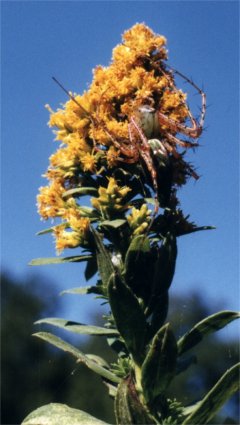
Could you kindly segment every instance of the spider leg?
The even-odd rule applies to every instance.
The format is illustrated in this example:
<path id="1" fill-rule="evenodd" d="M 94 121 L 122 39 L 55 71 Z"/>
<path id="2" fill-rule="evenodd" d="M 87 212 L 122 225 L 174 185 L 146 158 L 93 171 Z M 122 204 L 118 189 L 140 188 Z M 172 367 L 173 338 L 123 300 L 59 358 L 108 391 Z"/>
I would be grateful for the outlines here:
<path id="1" fill-rule="evenodd" d="M 153 186 L 156 191 L 158 190 L 157 179 L 157 175 L 153 162 L 151 155 L 151 149 L 147 139 L 143 132 L 134 119 L 135 118 L 131 118 L 131 121 L 129 127 L 129 134 L 131 142 L 133 140 L 132 136 L 133 134 L 131 130 L 131 123 L 137 132 L 139 136 L 142 143 L 139 143 L 139 154 L 143 159 L 152 177 Z"/>
<path id="2" fill-rule="evenodd" d="M 149 157 L 149 162 L 151 162 L 153 166 L 153 164 L 151 156 L 151 149 L 149 145 L 148 140 L 142 130 L 137 123 L 133 117 L 131 117 L 129 127 L 129 136 L 132 143 L 138 144 L 139 152 L 142 157 L 143 154 L 147 154 Z M 133 132 L 132 128 L 134 129 L 137 134 L 140 138 L 140 143 L 135 141 L 134 143 L 134 139 Z"/>
<path id="3" fill-rule="evenodd" d="M 172 68 L 172 70 L 186 81 L 196 89 L 201 96 L 202 98 L 202 103 L 201 114 L 199 123 L 199 127 L 203 129 L 205 117 L 206 111 L 206 95 L 203 90 L 198 87 L 193 81 L 180 72 Z"/>
<path id="4" fill-rule="evenodd" d="M 120 148 L 119 147 L 121 153 L 127 157 L 125 158 L 127 158 L 133 162 L 133 163 L 138 161 L 139 157 L 139 151 L 135 145 L 134 144 L 130 144 L 128 145 L 121 145 Z"/>
<path id="5" fill-rule="evenodd" d="M 166 133 L 166 136 L 168 139 L 169 140 L 177 145 L 182 146 L 180 147 L 190 148 L 197 147 L 198 145 L 198 143 L 196 143 L 188 141 L 182 140 L 178 138 L 170 133 Z"/>
<path id="6" fill-rule="evenodd" d="M 201 95 L 202 99 L 201 115 L 200 117 L 199 124 L 197 121 L 192 115 L 189 107 L 187 107 L 188 111 L 188 115 L 190 120 L 192 124 L 192 127 L 186 126 L 176 121 L 171 119 L 163 114 L 159 113 L 159 118 L 160 124 L 168 125 L 173 131 L 179 132 L 195 139 L 199 137 L 203 130 L 204 123 L 206 111 L 206 95 L 203 90 L 202 90 L 191 80 L 183 74 L 171 67 L 170 70 L 178 75 L 182 78 L 188 83 L 192 85 L 198 92 Z M 173 78 L 167 73 L 161 70 L 162 74 L 167 78 L 172 89 L 176 92 L 177 90 L 175 86 Z"/>
<path id="7" fill-rule="evenodd" d="M 76 99 L 71 93 L 71 92 L 66 89 L 54 76 L 52 78 L 55 83 L 64 91 L 77 106 L 92 120 L 92 118 L 89 113 Z"/>
<path id="8" fill-rule="evenodd" d="M 176 151 L 175 147 L 170 144 L 166 141 L 165 140 L 165 145 L 169 152 L 171 152 L 176 159 L 180 159 L 181 157 L 181 155 Z M 188 166 L 188 170 L 190 175 L 196 180 L 200 179 L 196 172 L 191 168 L 193 167 Z M 179 140 L 177 138 L 173 136 L 169 133 L 167 133 L 166 136 L 169 139 L 167 140 L 173 141 L 176 143 L 175 139 Z"/>
<path id="9" fill-rule="evenodd" d="M 176 150 L 174 146 L 166 141 L 164 142 L 166 149 L 167 147 L 168 152 L 170 153 L 177 159 L 181 158 L 181 156 Z"/>
<path id="10" fill-rule="evenodd" d="M 149 144 L 148 140 L 141 129 L 138 125 L 133 117 L 131 117 L 129 125 L 129 136 L 130 140 L 133 144 L 137 145 L 139 152 L 139 156 L 141 156 L 144 161 L 151 176 L 153 186 L 155 193 L 155 206 L 152 219 L 149 226 L 149 230 L 152 225 L 153 221 L 155 217 L 158 212 L 159 208 L 158 192 L 157 173 L 153 161 L 151 154 L 151 148 Z M 139 136 L 140 140 L 134 138 L 134 131 Z"/>
<path id="11" fill-rule="evenodd" d="M 137 159 L 133 157 L 131 159 L 130 157 L 126 158 L 126 157 L 124 158 L 118 157 L 118 161 L 124 162 L 127 163 L 132 164 L 137 162 Z"/>
<path id="12" fill-rule="evenodd" d="M 160 124 L 169 126 L 171 130 L 172 130 L 177 133 L 178 132 L 179 132 L 186 135 L 186 136 L 191 137 L 196 139 L 197 138 L 201 135 L 203 128 L 203 127 L 198 124 L 195 118 L 193 118 L 192 113 L 191 115 L 190 110 L 188 110 L 189 117 L 192 123 L 192 127 L 185 126 L 185 125 L 180 123 L 175 120 L 172 119 L 160 112 L 158 113 L 159 119 Z"/>

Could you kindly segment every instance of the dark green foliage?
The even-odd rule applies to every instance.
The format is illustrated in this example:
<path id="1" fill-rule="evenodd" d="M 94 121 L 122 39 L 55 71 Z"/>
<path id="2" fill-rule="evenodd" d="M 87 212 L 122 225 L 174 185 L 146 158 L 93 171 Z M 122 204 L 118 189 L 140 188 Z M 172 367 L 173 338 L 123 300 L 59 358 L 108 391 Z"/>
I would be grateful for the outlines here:
<path id="1" fill-rule="evenodd" d="M 144 235 L 139 235 L 134 237 L 133 237 L 126 254 L 124 266 L 125 267 L 124 274 L 127 283 L 135 293 L 137 297 L 139 297 L 143 300 L 144 306 L 147 301 L 149 297 L 150 291 L 149 285 L 151 284 L 152 276 L 152 272 L 154 261 L 153 254 L 151 251 L 150 242 L 148 238 Z"/>
<path id="2" fill-rule="evenodd" d="M 35 330 L 32 323 L 41 317 L 56 315 L 56 296 L 48 281 L 48 289 L 44 291 L 44 284 L 39 278 L 26 282 L 14 282 L 10 279 L 3 276 L 2 281 L 2 381 L 2 424 L 19 424 L 23 418 L 32 410 L 44 404 L 52 402 L 65 403 L 72 407 L 83 410 L 109 423 L 114 424 L 113 403 L 102 383 L 100 378 L 82 364 L 77 363 L 69 356 L 59 351 L 53 351 L 50 346 L 29 336 Z M 178 375 L 170 386 L 167 392 L 169 399 L 178 401 L 188 405 L 203 397 L 216 383 L 224 372 L 239 360 L 238 345 L 232 341 L 224 342 L 218 339 L 217 334 L 212 334 L 210 338 L 206 336 L 192 353 L 195 357 L 195 361 L 185 372 Z M 170 306 L 170 318 L 175 334 L 182 335 L 205 317 L 210 315 L 207 304 L 199 296 L 189 294 L 182 298 L 172 299 Z M 80 349 L 85 353 L 94 353 L 108 361 L 116 363 L 116 359 L 102 338 L 92 336 L 90 340 L 82 342 Z M 239 414 L 238 407 L 238 398 L 236 394 L 230 400 L 224 412 L 211 420 L 211 424 L 219 424 L 224 422 L 229 425 L 238 423 Z M 175 424 L 176 413 L 171 407 L 171 402 L 166 411 L 167 416 L 163 424 Z M 181 361 L 188 359 L 182 354 Z M 213 306 L 211 312 L 219 308 Z M 124 370 L 129 371 L 126 364 Z"/>
<path id="3" fill-rule="evenodd" d="M 157 258 L 154 265 L 154 273 L 152 282 L 151 295 L 146 312 L 147 316 L 151 315 L 151 336 L 153 336 L 163 324 L 166 318 L 168 310 L 168 291 L 171 284 L 174 276 L 177 254 L 177 243 L 176 238 L 172 233 L 168 233 L 164 239 L 161 246 L 157 249 Z"/>
<path id="4" fill-rule="evenodd" d="M 143 359 L 144 353 L 145 341 L 147 330 L 147 323 L 141 307 L 137 298 L 129 287 L 125 283 L 123 279 L 115 272 L 111 277 L 108 286 L 108 293 L 110 306 L 115 320 L 116 326 L 124 341 L 130 353 L 133 357 L 137 364 L 141 364 Z"/>
<path id="5" fill-rule="evenodd" d="M 52 325 L 71 332 L 78 334 L 90 335 L 109 336 L 107 337 L 119 335 L 117 331 L 114 329 L 103 327 L 90 325 L 86 325 L 81 323 L 70 321 L 64 320 L 66 319 L 54 318 L 44 318 L 46 319 L 41 319 L 35 322 L 35 324 L 43 324 L 43 323 Z"/>
<path id="6" fill-rule="evenodd" d="M 142 367 L 142 386 L 146 402 L 152 404 L 157 397 L 164 394 L 164 393 L 175 374 L 177 355 L 177 344 L 174 335 L 169 326 L 169 324 L 166 324 L 160 329 L 151 342 L 150 346 Z"/>
<path id="7" fill-rule="evenodd" d="M 240 363 L 238 363 L 224 373 L 224 374 L 209 392 L 205 395 L 203 399 L 195 405 L 191 407 L 191 413 L 183 423 L 183 425 L 197 425 L 201 423 L 209 423 L 209 422 L 215 414 L 229 398 L 239 390 L 240 384 L 239 378 L 240 374 Z M 189 409 L 187 409 L 189 413 Z"/>
<path id="8" fill-rule="evenodd" d="M 203 338 L 203 337 L 208 335 L 221 329 L 234 320 L 240 317 L 240 315 L 238 312 L 228 311 L 221 311 L 205 318 L 200 322 L 198 323 L 182 337 L 178 342 L 178 351 L 179 355 L 190 349 L 199 343 Z"/>
<path id="9" fill-rule="evenodd" d="M 209 336 L 207 336 L 195 347 L 188 353 L 182 355 L 179 359 L 192 365 L 183 373 L 178 374 L 174 381 L 170 386 L 167 393 L 170 398 L 174 398 L 186 405 L 190 405 L 201 399 L 217 382 L 224 373 L 239 361 L 239 347 L 236 341 L 228 339 L 227 341 L 219 339 L 220 333 L 214 333 Z M 191 294 L 186 294 L 182 297 L 173 298 L 170 306 L 169 319 L 172 324 L 175 335 L 183 335 L 197 323 L 202 321 L 210 312 L 205 300 L 196 293 Z M 212 419 L 210 423 L 218 425 L 223 422 L 227 414 L 230 416 L 228 424 L 235 424 L 234 419 L 238 422 L 240 414 L 239 407 L 239 394 L 235 393 L 231 398 L 224 409 Z M 217 310 L 220 306 L 211 306 L 211 312 Z"/>
<path id="10" fill-rule="evenodd" d="M 98 269 L 101 279 L 101 284 L 103 295 L 107 295 L 107 287 L 109 280 L 111 276 L 114 271 L 114 267 L 112 262 L 111 259 L 109 251 L 106 249 L 102 241 L 102 239 L 99 233 L 93 228 L 92 227 L 92 231 L 95 242 L 96 248 L 96 254 Z"/>
<path id="11" fill-rule="evenodd" d="M 29 265 L 34 266 L 46 265 L 53 264 L 59 264 L 71 262 L 84 262 L 90 260 L 91 260 L 92 256 L 90 255 L 81 255 L 81 256 L 61 257 L 40 258 L 35 259 L 30 262 Z"/>
<path id="12" fill-rule="evenodd" d="M 50 333 L 46 332 L 40 332 L 32 335 L 48 342 L 54 346 L 62 350 L 71 354 L 76 358 L 78 363 L 82 363 L 86 365 L 89 369 L 93 371 L 99 375 L 103 378 L 112 382 L 118 383 L 119 379 L 113 374 L 105 366 L 102 366 L 102 363 L 105 363 L 101 358 L 100 365 L 99 362 L 92 359 L 92 355 L 85 354 L 78 349 L 72 345 L 66 342 L 60 338 Z"/>
<path id="13" fill-rule="evenodd" d="M 165 322 L 168 313 L 169 301 L 169 295 L 167 290 L 166 292 L 160 293 L 162 294 L 157 297 L 156 298 L 154 304 L 154 310 L 151 316 L 151 325 L 149 333 L 149 338 L 153 337 L 158 330 Z"/>
<path id="14" fill-rule="evenodd" d="M 143 424 L 153 424 L 153 419 L 149 414 L 146 407 L 140 402 L 139 397 L 136 391 L 135 386 L 131 377 L 130 376 L 125 379 L 124 378 L 118 388 L 117 394 L 115 400 L 115 412 L 118 425 Z"/>

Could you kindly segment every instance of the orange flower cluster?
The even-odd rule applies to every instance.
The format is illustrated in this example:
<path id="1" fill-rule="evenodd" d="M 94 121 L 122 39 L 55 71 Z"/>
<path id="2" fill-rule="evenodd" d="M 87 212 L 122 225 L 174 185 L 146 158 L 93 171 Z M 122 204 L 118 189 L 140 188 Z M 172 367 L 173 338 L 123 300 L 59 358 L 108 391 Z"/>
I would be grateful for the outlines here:
<path id="1" fill-rule="evenodd" d="M 130 119 L 141 105 L 148 105 L 153 108 L 158 109 L 171 119 L 183 123 L 188 115 L 188 110 L 183 92 L 176 89 L 171 72 L 167 71 L 163 61 L 167 58 L 165 37 L 154 34 L 145 24 L 137 24 L 123 34 L 123 43 L 114 48 L 111 64 L 107 67 L 97 66 L 94 71 L 93 81 L 88 90 L 81 95 L 71 96 L 63 108 L 55 112 L 47 105 L 50 115 L 49 126 L 55 128 L 56 139 L 62 143 L 59 148 L 50 158 L 50 166 L 45 175 L 49 181 L 49 186 L 40 188 L 40 193 L 38 197 L 38 210 L 43 219 L 58 217 L 62 218 L 63 224 L 55 233 L 57 248 L 60 252 L 63 248 L 81 245 L 88 232 L 83 224 L 79 206 L 75 197 L 71 196 L 65 197 L 64 193 L 70 188 L 78 187 L 80 177 L 85 175 L 98 176 L 103 174 L 110 177 L 113 169 L 124 163 L 134 163 L 134 159 L 129 160 L 132 150 L 129 134 L 129 125 Z M 94 199 L 91 203 L 95 209 L 99 210 L 99 200 Z M 70 232 L 65 230 L 66 226 L 74 232 L 71 237 Z M 164 124 L 162 131 L 166 130 L 168 124 Z M 107 189 L 108 183 L 107 177 L 105 186 Z M 74 217 L 74 226 L 72 219 L 71 213 Z M 121 211 L 121 204 L 117 206 Z M 130 187 L 124 190 L 131 191 Z M 124 153 L 121 146 L 125 147 Z"/>

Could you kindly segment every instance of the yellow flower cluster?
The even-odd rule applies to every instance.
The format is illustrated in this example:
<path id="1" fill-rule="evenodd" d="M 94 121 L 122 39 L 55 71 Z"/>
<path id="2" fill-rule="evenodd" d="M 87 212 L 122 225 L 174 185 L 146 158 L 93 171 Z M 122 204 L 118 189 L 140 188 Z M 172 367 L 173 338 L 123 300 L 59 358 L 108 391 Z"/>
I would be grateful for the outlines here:
<path id="1" fill-rule="evenodd" d="M 47 219 L 57 217 L 62 217 L 65 213 L 67 207 L 66 202 L 63 198 L 63 194 L 65 190 L 59 179 L 54 179 L 49 186 L 44 187 L 40 187 L 40 193 L 37 198 L 38 204 L 38 211 L 40 215 L 41 215 L 43 219 Z"/>
<path id="2" fill-rule="evenodd" d="M 151 210 L 149 209 L 148 208 L 146 204 L 143 204 L 140 209 L 136 209 L 134 206 L 132 209 L 131 214 L 127 216 L 127 219 L 131 229 L 133 230 L 133 235 L 139 235 L 144 233 L 149 225 L 149 224 L 151 220 Z"/>
<path id="3" fill-rule="evenodd" d="M 98 190 L 99 196 L 98 198 L 91 198 L 91 202 L 94 208 L 98 210 L 102 214 L 103 218 L 111 218 L 112 214 L 117 212 L 121 212 L 129 208 L 128 204 L 125 204 L 123 199 L 131 190 L 128 186 L 123 187 L 119 187 L 115 179 L 111 177 L 108 184 L 107 188 L 101 186 Z"/>
<path id="4" fill-rule="evenodd" d="M 62 194 L 66 191 L 59 181 L 54 180 L 50 186 L 40 188 L 40 193 L 38 197 L 39 214 L 45 219 L 59 217 L 63 220 L 62 224 L 58 225 L 53 228 L 53 233 L 56 239 L 56 249 L 59 254 L 64 248 L 73 248 L 79 246 L 85 246 L 88 240 L 90 224 L 90 219 L 86 217 L 82 217 L 81 212 L 74 198 L 70 197 L 65 200 Z M 67 229 L 71 229 L 73 231 L 65 230 Z"/>
<path id="5" fill-rule="evenodd" d="M 45 175 L 49 181 L 49 186 L 40 188 L 40 193 L 38 197 L 38 209 L 41 216 L 45 219 L 59 217 L 63 219 L 63 227 L 58 227 L 55 233 L 57 248 L 60 252 L 63 248 L 77 246 L 81 238 L 86 236 L 85 230 L 79 240 L 79 234 L 68 215 L 69 209 L 74 209 L 78 215 L 79 207 L 74 197 L 67 198 L 63 196 L 67 189 L 77 187 L 80 176 L 89 175 L 100 175 L 104 171 L 106 176 L 111 176 L 112 170 L 125 162 L 126 164 L 138 161 L 139 155 L 132 156 L 131 141 L 129 137 L 129 123 L 135 112 L 140 105 L 148 105 L 156 109 L 161 109 L 164 114 L 183 123 L 188 115 L 184 94 L 174 86 L 172 75 L 166 69 L 163 62 L 167 57 L 165 45 L 167 40 L 162 36 L 154 34 L 152 30 L 143 24 L 137 24 L 123 34 L 123 42 L 114 48 L 113 52 L 112 61 L 108 67 L 97 66 L 94 71 L 93 80 L 88 90 L 81 95 L 69 95 L 69 99 L 63 107 L 55 112 L 47 105 L 50 115 L 49 126 L 55 128 L 56 140 L 61 142 L 59 149 L 50 158 L 50 165 Z M 110 177 L 108 186 L 99 188 L 99 197 L 92 199 L 92 206 L 98 210 L 105 213 L 111 211 L 122 211 L 127 207 L 121 202 L 131 188 L 119 188 L 115 180 Z M 66 231 L 64 226 L 66 222 L 77 234 Z"/>
<path id="6" fill-rule="evenodd" d="M 62 224 L 55 227 L 53 232 L 56 239 L 56 248 L 58 253 L 60 253 L 66 248 L 75 248 L 79 246 L 87 246 L 88 236 L 89 238 L 90 219 L 82 217 L 77 218 L 73 215 L 69 221 L 69 225 L 73 230 L 70 231 L 66 230 L 66 224 Z"/>

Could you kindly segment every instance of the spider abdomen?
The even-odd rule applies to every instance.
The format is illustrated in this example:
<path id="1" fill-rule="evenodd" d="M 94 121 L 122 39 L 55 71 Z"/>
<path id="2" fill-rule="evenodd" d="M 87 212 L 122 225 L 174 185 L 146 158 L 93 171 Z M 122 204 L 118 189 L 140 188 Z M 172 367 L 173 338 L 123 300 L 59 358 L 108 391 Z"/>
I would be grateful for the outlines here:
<path id="1" fill-rule="evenodd" d="M 145 135 L 148 139 L 155 137 L 160 134 L 159 133 L 159 122 L 158 115 L 155 109 L 151 107 L 148 105 L 144 105 L 138 108 L 138 116 L 139 124 L 143 131 Z"/>

